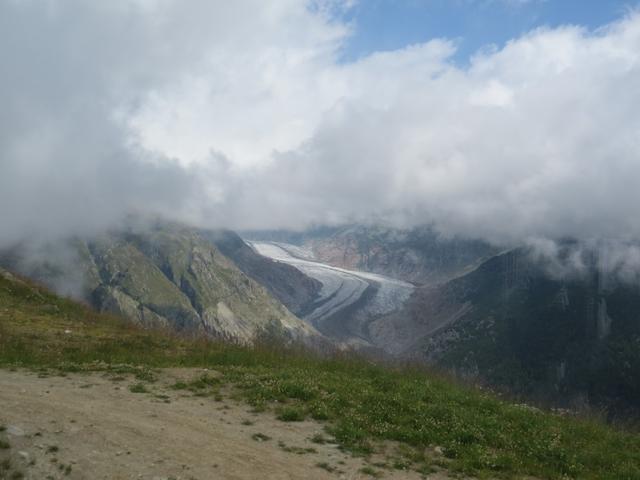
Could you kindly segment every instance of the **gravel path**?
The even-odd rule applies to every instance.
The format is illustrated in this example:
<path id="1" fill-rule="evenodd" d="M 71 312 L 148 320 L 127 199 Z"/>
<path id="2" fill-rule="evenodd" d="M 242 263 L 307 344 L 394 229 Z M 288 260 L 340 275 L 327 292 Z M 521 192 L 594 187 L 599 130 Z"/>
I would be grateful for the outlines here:
<path id="1" fill-rule="evenodd" d="M 138 382 L 131 376 L 116 377 L 102 373 L 42 377 L 29 371 L 9 371 L 0 369 L 0 423 L 6 430 L 0 434 L 10 445 L 10 449 L 0 450 L 0 457 L 10 457 L 12 472 L 19 471 L 28 479 L 185 479 L 362 479 L 373 478 L 359 470 L 367 465 L 364 460 L 344 454 L 333 444 L 317 444 L 309 440 L 316 434 L 327 436 L 320 424 L 308 421 L 287 423 L 277 420 L 272 413 L 251 413 L 249 407 L 224 395 L 222 402 L 209 397 L 195 397 L 188 392 L 172 390 L 169 386 L 177 381 L 195 378 L 204 372 L 196 369 L 171 369 L 162 371 L 157 381 L 146 385 L 148 393 L 132 393 L 128 387 Z M 384 469 L 384 479 L 419 479 L 419 474 Z M 304 455 L 291 450 L 312 449 Z M 259 435 L 266 435 L 270 439 L 260 441 Z M 0 472 L 0 477 L 10 478 L 8 473 Z"/>

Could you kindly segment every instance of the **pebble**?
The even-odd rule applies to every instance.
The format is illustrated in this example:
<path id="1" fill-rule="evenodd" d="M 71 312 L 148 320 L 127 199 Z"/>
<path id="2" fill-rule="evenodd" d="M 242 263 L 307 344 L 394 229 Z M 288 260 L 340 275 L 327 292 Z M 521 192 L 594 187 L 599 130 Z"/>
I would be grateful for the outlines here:
<path id="1" fill-rule="evenodd" d="M 7 427 L 7 434 L 14 436 L 24 436 L 25 434 L 24 430 L 19 427 L 11 425 Z"/>

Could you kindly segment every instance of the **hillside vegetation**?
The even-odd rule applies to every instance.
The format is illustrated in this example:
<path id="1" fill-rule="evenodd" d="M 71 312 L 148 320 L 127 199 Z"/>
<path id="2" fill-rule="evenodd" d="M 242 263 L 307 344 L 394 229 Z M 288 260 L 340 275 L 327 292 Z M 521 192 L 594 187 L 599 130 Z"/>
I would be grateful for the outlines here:
<path id="1" fill-rule="evenodd" d="M 342 447 L 356 454 L 368 455 L 383 441 L 399 442 L 401 455 L 389 460 L 388 468 L 411 468 L 427 474 L 437 469 L 484 478 L 523 478 L 640 479 L 640 437 L 608 427 L 596 421 L 577 419 L 539 411 L 530 407 L 505 403 L 488 393 L 460 386 L 421 370 L 391 368 L 373 365 L 357 358 L 319 358 L 296 351 L 260 346 L 250 348 L 227 344 L 176 337 L 157 331 L 146 331 L 130 325 L 119 318 L 96 313 L 84 306 L 56 296 L 41 288 L 3 272 L 0 276 L 0 367 L 69 370 L 73 371 L 128 368 L 139 371 L 142 385 L 148 376 L 141 373 L 164 367 L 207 367 L 223 374 L 214 382 L 207 378 L 175 387 L 205 395 L 220 382 L 233 386 L 237 395 L 258 409 L 272 410 L 283 422 L 312 418 L 326 424 L 327 433 L 335 437 Z"/>

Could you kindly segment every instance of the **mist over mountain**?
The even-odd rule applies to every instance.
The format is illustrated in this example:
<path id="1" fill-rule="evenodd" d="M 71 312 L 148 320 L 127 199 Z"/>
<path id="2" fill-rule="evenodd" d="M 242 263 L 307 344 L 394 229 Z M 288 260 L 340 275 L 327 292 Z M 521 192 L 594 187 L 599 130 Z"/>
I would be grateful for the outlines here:
<path id="1" fill-rule="evenodd" d="M 640 15 L 634 9 L 596 30 L 574 25 L 536 28 L 497 46 L 480 49 L 465 64 L 455 60 L 456 42 L 444 38 L 346 60 L 340 58 L 356 28 L 345 19 L 353 2 L 226 2 L 125 0 L 111 4 L 76 2 L 4 2 L 0 7 L 0 55 L 4 58 L 0 118 L 0 216 L 3 222 L 0 243 L 5 247 L 22 240 L 96 233 L 117 225 L 129 214 L 158 214 L 205 228 L 274 229 L 363 222 L 406 227 L 430 224 L 439 232 L 514 246 L 527 240 L 612 239 L 622 244 L 640 236 L 635 210 L 639 200 L 635 182 L 640 173 L 637 154 Z"/>

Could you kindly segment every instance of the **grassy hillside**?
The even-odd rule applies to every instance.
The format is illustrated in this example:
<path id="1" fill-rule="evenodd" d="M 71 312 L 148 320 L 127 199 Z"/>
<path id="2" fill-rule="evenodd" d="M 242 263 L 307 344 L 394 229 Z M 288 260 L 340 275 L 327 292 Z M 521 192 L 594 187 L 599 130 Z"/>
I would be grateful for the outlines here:
<path id="1" fill-rule="evenodd" d="M 141 383 L 152 380 L 151 369 L 172 366 L 196 366 L 214 369 L 222 373 L 222 382 L 235 386 L 236 394 L 258 409 L 270 409 L 284 421 L 294 421 L 309 417 L 326 423 L 327 430 L 343 447 L 357 454 L 369 454 L 382 441 L 398 441 L 397 455 L 388 459 L 387 468 L 411 468 L 427 473 L 438 468 L 484 478 L 522 478 L 528 475 L 537 478 L 640 479 L 640 436 L 615 430 L 593 421 L 582 420 L 541 412 L 526 406 L 509 404 L 494 398 L 490 394 L 458 386 L 420 370 L 386 368 L 350 358 L 320 359 L 297 352 L 261 347 L 247 348 L 225 344 L 181 339 L 159 332 L 145 331 L 130 325 L 115 317 L 98 314 L 83 306 L 55 296 L 40 288 L 3 274 L 0 278 L 0 366 L 76 370 L 128 368 L 140 372 Z M 205 377 L 192 384 L 175 386 L 203 395 L 214 392 L 219 380 L 214 382 Z"/>

